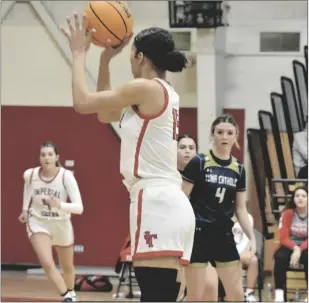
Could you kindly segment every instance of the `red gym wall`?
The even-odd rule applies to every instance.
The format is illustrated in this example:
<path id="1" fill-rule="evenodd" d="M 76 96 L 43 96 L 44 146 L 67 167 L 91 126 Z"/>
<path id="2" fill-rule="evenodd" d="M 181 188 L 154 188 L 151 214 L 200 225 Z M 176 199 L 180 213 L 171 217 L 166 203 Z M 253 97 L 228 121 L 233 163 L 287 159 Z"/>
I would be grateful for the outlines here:
<path id="1" fill-rule="evenodd" d="M 120 249 L 129 230 L 128 216 L 129 206 L 129 200 L 127 192 L 121 181 L 121 177 L 119 173 L 119 139 L 109 125 L 100 124 L 97 120 L 95 115 L 78 115 L 72 108 L 56 107 L 35 107 L 3 106 L 1 111 L 2 119 L 2 168 L 1 172 L 2 186 L 2 263 L 38 263 L 27 238 L 24 225 L 20 224 L 18 220 L 22 203 L 23 181 L 22 176 L 25 169 L 38 165 L 39 147 L 42 142 L 46 140 L 54 141 L 59 147 L 60 155 L 60 161 L 69 160 L 75 160 L 74 172 L 79 185 L 85 209 L 83 215 L 72 217 L 75 231 L 75 244 L 84 244 L 84 253 L 76 253 L 76 263 L 86 265 L 114 265 Z"/>
<path id="2" fill-rule="evenodd" d="M 114 266 L 124 240 L 129 231 L 129 199 L 128 194 L 121 181 L 119 170 L 119 139 L 110 126 L 98 123 L 96 116 L 82 115 L 76 114 L 72 108 L 58 107 L 36 107 L 2 106 L 1 111 L 2 122 L 1 127 L 2 142 L 1 197 L 1 213 L 2 241 L 1 245 L 2 263 L 24 263 L 37 264 L 38 262 L 29 243 L 24 225 L 19 223 L 18 219 L 22 205 L 23 181 L 22 175 L 26 169 L 38 165 L 39 147 L 42 142 L 46 140 L 54 141 L 59 147 L 60 160 L 75 160 L 74 173 L 79 185 L 85 208 L 83 215 L 72 217 L 75 231 L 75 244 L 84 245 L 84 252 L 75 254 L 76 265 Z M 189 133 L 196 137 L 197 134 L 196 109 L 189 109 L 183 108 L 180 112 L 180 133 Z M 234 115 L 240 127 L 240 133 L 243 134 L 244 118 L 243 110 L 227 110 Z M 240 158 L 242 159 L 243 135 L 240 139 L 241 151 Z"/>

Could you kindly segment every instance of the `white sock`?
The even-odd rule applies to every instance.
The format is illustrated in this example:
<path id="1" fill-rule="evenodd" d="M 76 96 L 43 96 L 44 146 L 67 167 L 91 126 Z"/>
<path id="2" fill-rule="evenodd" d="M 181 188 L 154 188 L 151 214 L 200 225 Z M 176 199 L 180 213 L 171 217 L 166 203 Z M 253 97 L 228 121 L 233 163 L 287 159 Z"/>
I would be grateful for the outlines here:
<path id="1" fill-rule="evenodd" d="M 247 288 L 245 294 L 245 295 L 249 295 L 250 293 L 254 293 L 254 290 L 249 288 Z"/>
<path id="2" fill-rule="evenodd" d="M 284 291 L 281 289 L 276 289 L 275 292 L 275 301 L 278 302 L 284 302 Z"/>

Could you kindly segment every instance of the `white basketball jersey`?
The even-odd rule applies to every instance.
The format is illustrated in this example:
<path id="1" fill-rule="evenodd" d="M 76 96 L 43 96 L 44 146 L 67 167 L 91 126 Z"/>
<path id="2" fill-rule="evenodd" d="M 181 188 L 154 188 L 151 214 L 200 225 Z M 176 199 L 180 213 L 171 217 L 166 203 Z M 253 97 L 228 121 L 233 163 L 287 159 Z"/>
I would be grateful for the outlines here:
<path id="1" fill-rule="evenodd" d="M 181 177 L 177 169 L 177 143 L 179 124 L 179 96 L 169 84 L 163 80 L 155 78 L 163 86 L 165 94 L 165 105 L 159 114 L 154 117 L 144 117 L 138 111 L 136 106 L 129 107 L 124 109 L 120 123 L 121 145 L 120 171 L 124 179 L 123 181 L 130 192 L 131 186 L 140 180 L 149 180 L 150 182 L 173 183 L 181 184 Z"/>
<path id="2" fill-rule="evenodd" d="M 37 217 L 43 218 L 54 219 L 58 220 L 69 219 L 71 215 L 70 213 L 62 211 L 58 209 L 49 208 L 47 205 L 44 205 L 43 199 L 53 196 L 63 202 L 67 201 L 68 196 L 64 184 L 65 172 L 66 170 L 60 166 L 58 173 L 54 178 L 49 181 L 45 181 L 40 175 L 41 167 L 37 167 L 32 169 L 29 181 L 29 189 L 31 192 L 31 201 L 29 207 L 29 213 Z"/>

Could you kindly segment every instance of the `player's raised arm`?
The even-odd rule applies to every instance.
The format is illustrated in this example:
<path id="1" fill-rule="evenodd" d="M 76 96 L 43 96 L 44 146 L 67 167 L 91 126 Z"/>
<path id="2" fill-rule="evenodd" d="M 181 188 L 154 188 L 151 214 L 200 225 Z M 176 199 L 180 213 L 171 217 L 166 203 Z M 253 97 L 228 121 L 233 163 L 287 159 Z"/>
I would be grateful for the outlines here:
<path id="1" fill-rule="evenodd" d="M 87 30 L 87 21 L 84 16 L 83 26 L 79 25 L 78 15 L 74 14 L 74 27 L 71 23 L 70 18 L 67 18 L 68 25 L 70 33 L 63 29 L 62 30 L 69 42 L 73 57 L 72 72 L 72 82 L 73 106 L 78 113 L 87 114 L 100 113 L 102 122 L 106 116 L 114 114 L 118 119 L 120 110 L 133 104 L 139 106 L 145 103 L 151 104 L 148 112 L 151 114 L 159 112 L 161 108 L 161 100 L 165 100 L 159 95 L 163 95 L 162 88 L 151 79 L 158 77 L 165 78 L 165 71 L 178 72 L 183 70 L 187 63 L 185 55 L 174 49 L 174 45 L 170 44 L 170 48 L 163 51 L 159 49 L 155 40 L 163 38 L 163 35 L 156 37 L 158 29 L 156 28 L 139 33 L 135 38 L 132 46 L 130 59 L 134 80 L 116 89 L 109 89 L 109 74 L 107 69 L 102 73 L 100 87 L 105 90 L 97 92 L 90 92 L 87 83 L 85 72 L 86 54 L 91 42 L 93 30 Z M 108 64 L 111 59 L 118 54 L 130 41 L 132 34 L 129 34 L 124 40 L 120 46 L 113 48 L 106 40 L 103 63 Z M 151 105 L 156 103 L 160 109 Z M 102 78 L 106 74 L 105 84 Z M 140 75 L 147 74 L 147 79 Z M 156 69 L 154 72 L 154 65 Z"/>
<path id="2" fill-rule="evenodd" d="M 90 92 L 86 90 L 82 92 L 79 85 L 78 80 L 73 83 L 73 101 L 75 110 L 79 113 L 84 114 L 89 114 L 103 112 L 101 111 L 110 113 L 114 111 L 120 111 L 127 106 L 136 105 L 141 105 L 146 102 L 151 102 L 152 96 L 156 97 L 158 89 L 162 94 L 162 89 L 153 81 L 145 79 L 136 79 L 117 88 L 105 91 L 95 92 Z"/>
<path id="3" fill-rule="evenodd" d="M 110 69 L 109 65 L 110 61 L 111 60 L 109 56 L 107 56 L 108 52 L 107 54 L 106 48 L 102 53 L 100 59 L 100 63 L 98 75 L 97 86 L 97 91 L 104 91 L 109 90 L 111 89 L 110 78 Z M 119 110 L 110 112 L 104 111 L 102 111 L 98 112 L 98 120 L 103 123 L 108 123 L 116 121 L 120 121 L 121 115 L 122 110 Z M 107 47 L 111 47 L 109 39 Z"/>

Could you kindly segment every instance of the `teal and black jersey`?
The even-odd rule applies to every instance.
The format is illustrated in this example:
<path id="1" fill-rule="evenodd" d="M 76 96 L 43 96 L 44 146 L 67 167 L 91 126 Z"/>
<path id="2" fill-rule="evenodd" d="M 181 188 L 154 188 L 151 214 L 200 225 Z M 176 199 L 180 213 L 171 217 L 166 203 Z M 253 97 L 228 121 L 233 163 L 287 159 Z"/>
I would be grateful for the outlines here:
<path id="1" fill-rule="evenodd" d="M 236 158 L 232 157 L 227 160 L 218 159 L 211 151 L 204 153 L 200 153 L 191 159 L 182 174 L 183 179 L 186 181 L 194 184 L 194 186 L 190 196 L 190 200 L 195 213 L 197 223 L 211 223 L 225 230 L 229 230 L 233 227 L 233 222 L 231 219 L 234 214 L 236 194 L 239 192 L 246 190 L 246 176 L 244 166 Z"/>

